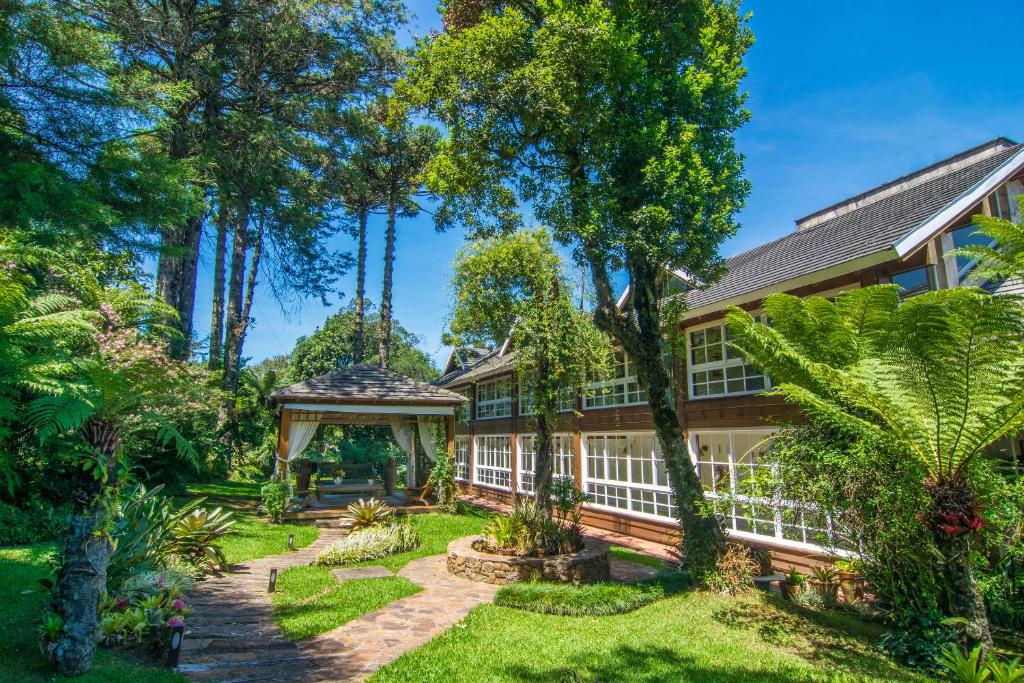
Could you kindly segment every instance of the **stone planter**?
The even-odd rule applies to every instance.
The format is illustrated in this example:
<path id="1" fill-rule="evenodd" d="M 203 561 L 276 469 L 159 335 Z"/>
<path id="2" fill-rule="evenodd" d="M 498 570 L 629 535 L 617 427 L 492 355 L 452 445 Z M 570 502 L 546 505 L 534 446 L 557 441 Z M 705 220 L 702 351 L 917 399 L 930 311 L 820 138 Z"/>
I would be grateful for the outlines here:
<path id="1" fill-rule="evenodd" d="M 479 551 L 472 548 L 472 543 L 479 538 L 472 536 L 454 540 L 449 544 L 447 563 L 449 573 L 478 582 L 502 585 L 518 581 L 541 580 L 579 585 L 585 583 L 610 580 L 609 544 L 593 539 L 587 541 L 583 549 L 577 553 L 547 557 L 517 557 Z"/>

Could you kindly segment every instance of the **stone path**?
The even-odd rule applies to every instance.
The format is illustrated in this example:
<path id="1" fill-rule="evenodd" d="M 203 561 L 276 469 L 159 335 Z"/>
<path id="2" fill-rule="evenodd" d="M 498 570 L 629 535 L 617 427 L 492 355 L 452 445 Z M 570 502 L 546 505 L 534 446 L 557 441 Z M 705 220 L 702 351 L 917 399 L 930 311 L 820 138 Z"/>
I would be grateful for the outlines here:
<path id="1" fill-rule="evenodd" d="M 287 639 L 273 621 L 267 586 L 270 569 L 275 566 L 280 573 L 290 566 L 307 564 L 326 546 L 347 533 L 339 528 L 322 528 L 319 540 L 303 549 L 236 565 L 232 573 L 209 579 L 196 586 L 191 595 L 192 612 L 178 670 L 195 680 L 228 683 L 248 681 L 359 682 L 407 651 L 419 647 L 459 622 L 477 605 L 492 600 L 499 587 L 465 580 L 448 574 L 445 554 L 413 560 L 397 573 L 424 589 L 347 623 L 330 632 L 296 643 Z M 612 559 L 612 575 L 614 580 L 633 581 L 653 575 L 654 569 L 644 565 Z M 660 555 L 661 546 L 609 532 L 595 533 L 587 535 L 601 536 L 603 540 Z"/>
<path id="2" fill-rule="evenodd" d="M 267 588 L 271 568 L 277 568 L 280 573 L 290 566 L 309 563 L 323 548 L 344 535 L 340 529 L 322 529 L 318 540 L 309 546 L 282 554 L 248 561 L 234 566 L 231 573 L 211 578 L 198 584 L 190 593 L 189 602 L 193 610 L 187 620 L 187 629 L 180 660 L 179 670 L 197 681 L 271 681 L 300 680 L 315 670 L 315 663 L 291 641 L 285 638 L 272 619 L 272 610 Z"/>

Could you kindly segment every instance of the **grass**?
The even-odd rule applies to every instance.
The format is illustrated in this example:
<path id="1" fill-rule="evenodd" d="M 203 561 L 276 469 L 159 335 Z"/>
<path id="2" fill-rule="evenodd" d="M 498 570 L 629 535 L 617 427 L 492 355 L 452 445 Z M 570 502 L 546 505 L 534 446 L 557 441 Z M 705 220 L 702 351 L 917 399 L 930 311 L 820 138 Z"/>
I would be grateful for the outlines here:
<path id="1" fill-rule="evenodd" d="M 298 549 L 313 543 L 319 536 L 319 529 L 312 525 L 288 524 L 269 524 L 265 518 L 254 515 L 260 496 L 261 483 L 227 481 L 222 482 L 191 484 L 187 486 L 188 496 L 179 498 L 180 502 L 197 497 L 207 497 L 207 508 L 222 507 L 233 512 L 235 521 L 233 532 L 219 542 L 230 564 L 285 552 L 289 535 L 295 534 L 294 548 Z"/>
<path id="2" fill-rule="evenodd" d="M 277 590 L 273 598 L 275 620 L 289 638 L 300 640 L 324 633 L 398 599 L 419 591 L 420 587 L 401 577 L 352 580 L 337 583 L 329 567 L 297 566 L 285 570 L 278 579 Z M 396 572 L 414 559 L 445 553 L 450 540 L 478 533 L 491 517 L 490 513 L 467 507 L 457 515 L 430 513 L 412 515 L 411 519 L 420 536 L 421 545 L 414 550 L 375 560 L 358 563 L 350 566 L 382 565 Z"/>
<path id="3" fill-rule="evenodd" d="M 688 582 L 681 576 L 665 576 L 647 581 L 629 584 L 605 582 L 574 586 L 570 584 L 535 582 L 510 584 L 500 589 L 493 600 L 496 605 L 545 614 L 568 616 L 605 616 L 629 612 L 683 590 Z"/>
<path id="4" fill-rule="evenodd" d="M 610 556 L 614 559 L 618 559 L 646 565 L 655 568 L 661 568 L 664 561 L 660 558 L 638 552 L 628 548 L 613 545 L 610 549 Z"/>
<path id="5" fill-rule="evenodd" d="M 52 668 L 41 654 L 36 641 L 37 618 L 47 606 L 48 592 L 38 584 L 38 579 L 50 576 L 50 570 L 47 561 L 54 547 L 52 543 L 0 549 L 0 574 L 3 578 L 3 589 L 0 593 L 0 628 L 4 636 L 0 640 L 0 683 L 38 683 L 69 680 L 84 683 L 136 683 L 141 680 L 151 683 L 180 683 L 187 681 L 184 677 L 160 667 L 160 662 L 149 662 L 128 652 L 99 649 L 93 669 L 86 675 L 72 679 L 56 676 Z"/>
<path id="6" fill-rule="evenodd" d="M 851 614 L 811 612 L 770 598 L 757 591 L 737 598 L 690 590 L 625 614 L 600 617 L 564 617 L 533 613 L 491 605 L 477 607 L 463 623 L 377 672 L 370 680 L 374 683 L 550 681 L 659 682 L 741 683 L 830 681 L 927 681 L 874 653 L 873 644 L 880 634 L 878 626 L 861 622 Z"/>
<path id="7" fill-rule="evenodd" d="M 277 585 L 278 591 L 273 595 L 274 618 L 287 637 L 296 640 L 308 638 L 328 631 L 401 598 L 421 591 L 420 587 L 401 577 L 359 579 L 337 582 L 327 567 L 297 566 L 287 569 L 280 577 Z"/>

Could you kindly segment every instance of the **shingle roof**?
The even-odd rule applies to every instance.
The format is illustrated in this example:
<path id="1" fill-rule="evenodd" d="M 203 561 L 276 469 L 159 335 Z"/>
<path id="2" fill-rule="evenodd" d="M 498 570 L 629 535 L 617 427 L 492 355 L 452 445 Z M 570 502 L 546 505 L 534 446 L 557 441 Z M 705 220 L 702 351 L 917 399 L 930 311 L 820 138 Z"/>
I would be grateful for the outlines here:
<path id="1" fill-rule="evenodd" d="M 390 370 L 367 364 L 358 364 L 287 386 L 271 393 L 272 400 L 279 403 L 287 401 L 303 401 L 329 403 L 345 403 L 432 404 L 453 405 L 462 403 L 466 400 L 463 396 L 435 385 L 415 380 Z"/>
<path id="2" fill-rule="evenodd" d="M 976 185 L 1024 147 L 1002 139 L 997 139 L 818 212 L 800 221 L 814 224 L 728 259 L 724 276 L 706 289 L 690 291 L 687 296 L 688 308 L 692 309 L 717 303 L 804 275 L 888 250 L 898 241 Z M 988 155 L 980 155 L 978 161 L 951 163 L 981 149 L 1002 146 L 1000 150 Z M 943 173 L 942 166 L 951 169 Z"/>
<path id="3" fill-rule="evenodd" d="M 477 361 L 475 365 L 465 367 L 449 373 L 435 380 L 434 384 L 441 386 L 451 386 L 478 381 L 499 372 L 508 370 L 514 365 L 515 351 L 501 355 L 500 349 L 494 349 Z"/>

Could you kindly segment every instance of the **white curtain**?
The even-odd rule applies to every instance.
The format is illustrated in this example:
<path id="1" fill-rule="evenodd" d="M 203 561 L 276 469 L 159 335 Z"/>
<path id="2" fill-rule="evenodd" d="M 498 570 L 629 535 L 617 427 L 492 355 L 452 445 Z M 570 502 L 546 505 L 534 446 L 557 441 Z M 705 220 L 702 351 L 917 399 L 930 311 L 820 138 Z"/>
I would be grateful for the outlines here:
<path id="1" fill-rule="evenodd" d="M 417 416 L 418 435 L 424 451 L 428 458 L 432 462 L 436 462 L 437 456 L 437 448 L 436 433 L 434 427 L 435 423 L 430 421 L 424 416 Z"/>
<path id="2" fill-rule="evenodd" d="M 406 470 L 406 486 L 410 488 L 415 486 L 415 455 L 414 432 L 413 426 L 407 423 L 392 422 L 391 426 L 393 434 L 398 444 L 408 455 L 408 462 Z"/>
<path id="3" fill-rule="evenodd" d="M 291 462 L 302 454 L 315 434 L 319 425 L 319 420 L 308 420 L 294 421 L 291 422 L 288 440 L 288 447 L 287 460 Z"/>

